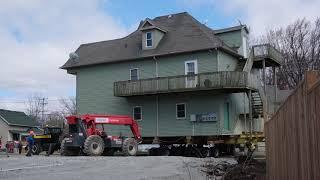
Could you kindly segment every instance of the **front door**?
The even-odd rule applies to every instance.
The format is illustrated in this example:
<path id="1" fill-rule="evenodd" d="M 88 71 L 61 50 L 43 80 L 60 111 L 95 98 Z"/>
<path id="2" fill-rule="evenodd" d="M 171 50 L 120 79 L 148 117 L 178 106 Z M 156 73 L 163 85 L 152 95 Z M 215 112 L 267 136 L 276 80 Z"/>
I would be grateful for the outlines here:
<path id="1" fill-rule="evenodd" d="M 196 87 L 197 83 L 197 76 L 196 76 L 198 73 L 197 60 L 194 60 L 190 61 L 186 61 L 185 64 L 185 75 L 187 75 L 185 82 L 186 88 L 192 88 Z"/>
<path id="2" fill-rule="evenodd" d="M 226 102 L 224 105 L 224 129 L 229 130 L 230 130 L 230 106 L 229 102 Z"/>

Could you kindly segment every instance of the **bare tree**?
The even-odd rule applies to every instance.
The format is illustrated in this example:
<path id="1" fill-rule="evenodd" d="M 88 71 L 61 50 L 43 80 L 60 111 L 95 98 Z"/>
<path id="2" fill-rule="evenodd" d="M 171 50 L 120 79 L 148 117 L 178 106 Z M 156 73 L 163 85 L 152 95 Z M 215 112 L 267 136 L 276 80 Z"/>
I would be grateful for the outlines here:
<path id="1" fill-rule="evenodd" d="M 305 19 L 299 19 L 285 28 L 270 30 L 264 38 L 264 40 L 272 45 L 278 49 L 283 54 L 284 58 L 284 62 L 277 73 L 278 77 L 278 83 L 280 87 L 292 89 L 296 87 L 303 78 L 304 72 L 308 70 L 320 70 L 320 17 L 313 22 L 311 22 Z M 269 82 L 273 81 L 271 76 L 269 76 Z"/>
<path id="2" fill-rule="evenodd" d="M 46 120 L 45 124 L 49 126 L 51 126 L 63 128 L 65 127 L 65 119 L 64 115 L 60 112 L 59 111 L 55 111 L 53 112 L 52 112 L 46 115 Z"/>
<path id="3" fill-rule="evenodd" d="M 70 97 L 68 98 L 60 98 L 59 101 L 62 107 L 62 113 L 65 115 L 75 115 L 77 113 L 76 108 L 76 98 L 74 97 Z"/>
<path id="4" fill-rule="evenodd" d="M 42 125 L 44 124 L 45 120 L 43 116 L 44 110 L 47 103 L 45 102 L 45 98 L 41 97 L 41 95 L 39 94 L 34 94 L 30 96 L 29 96 L 27 101 L 26 104 L 26 111 L 27 115 L 28 115 L 33 119 L 37 121 Z"/>

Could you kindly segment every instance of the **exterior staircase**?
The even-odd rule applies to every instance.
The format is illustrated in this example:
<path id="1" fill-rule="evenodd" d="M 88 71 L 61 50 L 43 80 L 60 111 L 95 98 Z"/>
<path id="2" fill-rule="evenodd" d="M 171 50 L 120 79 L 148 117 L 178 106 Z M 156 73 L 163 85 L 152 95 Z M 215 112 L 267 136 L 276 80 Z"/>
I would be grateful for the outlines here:
<path id="1" fill-rule="evenodd" d="M 252 91 L 251 95 L 252 107 L 252 114 L 253 118 L 263 117 L 263 102 L 260 94 L 259 91 Z"/>

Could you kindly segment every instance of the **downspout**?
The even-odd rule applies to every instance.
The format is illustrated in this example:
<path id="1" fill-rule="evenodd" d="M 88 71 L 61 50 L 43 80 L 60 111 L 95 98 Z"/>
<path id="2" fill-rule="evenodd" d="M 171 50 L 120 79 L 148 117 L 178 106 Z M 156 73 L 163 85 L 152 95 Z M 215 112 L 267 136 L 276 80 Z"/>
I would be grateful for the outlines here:
<path id="1" fill-rule="evenodd" d="M 158 139 L 159 135 L 159 98 L 157 93 L 156 98 L 156 136 Z M 154 55 L 153 60 L 154 58 L 155 62 L 156 78 L 160 77 L 159 76 L 158 71 L 158 65 L 156 57 Z M 156 86 L 156 87 L 158 91 L 159 84 L 158 80 L 157 78 L 157 83 Z"/>

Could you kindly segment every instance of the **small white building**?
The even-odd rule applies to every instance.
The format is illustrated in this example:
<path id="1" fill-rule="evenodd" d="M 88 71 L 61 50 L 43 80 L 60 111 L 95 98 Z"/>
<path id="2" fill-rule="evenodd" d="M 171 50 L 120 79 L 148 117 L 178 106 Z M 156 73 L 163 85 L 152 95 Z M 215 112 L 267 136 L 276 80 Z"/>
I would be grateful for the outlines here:
<path id="1" fill-rule="evenodd" d="M 0 135 L 2 146 L 3 147 L 4 147 L 7 141 L 17 141 L 22 140 L 23 142 L 24 138 L 28 135 L 28 130 L 30 129 L 37 128 L 38 127 L 38 123 L 34 120 L 32 119 L 23 112 L 0 109 Z"/>

